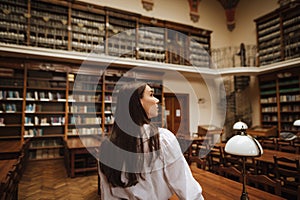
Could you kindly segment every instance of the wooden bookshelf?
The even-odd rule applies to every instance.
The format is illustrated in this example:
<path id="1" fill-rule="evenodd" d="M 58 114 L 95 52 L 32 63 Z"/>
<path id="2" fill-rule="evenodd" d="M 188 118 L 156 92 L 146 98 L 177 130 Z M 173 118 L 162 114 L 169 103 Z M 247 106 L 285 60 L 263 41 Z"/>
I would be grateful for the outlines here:
<path id="1" fill-rule="evenodd" d="M 256 24 L 257 36 L 258 61 L 258 65 L 265 65 L 289 59 L 298 58 L 300 55 L 299 47 L 300 43 L 300 15 L 299 11 L 300 5 L 298 1 L 296 1 L 287 4 L 269 13 L 254 20 Z"/>
<path id="2" fill-rule="evenodd" d="M 0 139 L 10 138 L 11 139 L 22 139 L 22 135 L 23 127 L 22 125 L 23 121 L 23 109 L 24 81 L 24 72 L 25 74 L 24 65 L 20 62 L 1 62 L 0 65 L 0 130 L 1 134 L 0 135 Z"/>
<path id="3" fill-rule="evenodd" d="M 84 66 L 72 63 L 63 63 L 59 61 L 50 61 L 10 58 L 0 58 L 0 140 L 11 139 L 22 141 L 29 139 L 31 144 L 29 150 L 31 160 L 62 158 L 64 149 L 64 141 L 74 137 L 89 136 L 98 136 L 102 134 L 110 134 L 111 129 L 114 121 L 114 112 L 116 104 L 114 97 L 118 92 L 118 87 L 128 82 L 137 81 L 141 81 L 149 83 L 154 89 L 156 97 L 162 102 L 163 98 L 162 73 L 143 71 L 134 71 L 124 68 L 115 66 L 111 66 L 107 69 L 103 68 L 97 64 L 88 64 Z M 158 126 L 162 125 L 163 115 L 161 109 L 159 115 L 155 122 Z"/>
<path id="4" fill-rule="evenodd" d="M 261 121 L 261 126 L 266 127 L 277 127 L 278 133 L 283 132 L 292 132 L 297 133 L 298 129 L 292 125 L 294 121 L 300 118 L 300 78 L 299 71 L 297 67 L 287 70 L 275 72 L 270 74 L 264 75 L 259 76 L 260 93 Z"/>
<path id="5" fill-rule="evenodd" d="M 34 0 L 21 2 L 5 0 L 0 2 L 0 22 L 0 43 L 20 45 L 86 53 L 93 53 L 97 55 L 104 55 L 140 60 L 169 63 L 181 65 L 193 65 L 196 67 L 210 67 L 209 57 L 210 53 L 210 36 L 212 31 L 185 25 L 183 24 L 143 16 L 139 14 L 101 6 L 77 1 L 57 0 Z"/>
<path id="6" fill-rule="evenodd" d="M 103 72 L 101 69 L 97 69 L 97 67 L 85 67 L 80 70 L 76 67 L 71 69 L 68 75 L 68 107 L 67 111 L 68 115 L 67 137 L 76 136 L 80 136 L 98 134 L 98 135 L 103 133 L 102 128 L 103 124 L 102 120 L 103 104 L 102 100 L 103 90 Z"/>

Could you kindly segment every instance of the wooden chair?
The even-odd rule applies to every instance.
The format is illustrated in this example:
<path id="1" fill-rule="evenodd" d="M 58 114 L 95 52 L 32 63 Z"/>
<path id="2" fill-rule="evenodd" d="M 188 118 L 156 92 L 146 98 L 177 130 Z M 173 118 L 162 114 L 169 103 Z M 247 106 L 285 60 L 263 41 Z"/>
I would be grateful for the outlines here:
<path id="1" fill-rule="evenodd" d="M 260 174 L 255 174 L 247 173 L 246 178 L 247 176 L 247 184 L 271 193 L 275 194 L 279 196 L 281 195 L 281 184 L 279 180 L 274 180 L 270 178 L 266 175 Z"/>
<path id="2" fill-rule="evenodd" d="M 232 166 L 240 170 L 241 170 L 242 166 L 242 162 L 241 157 L 233 155 L 231 155 L 227 153 L 224 150 L 224 160 L 223 158 L 224 162 L 224 166 Z"/>
<path id="3" fill-rule="evenodd" d="M 197 167 L 201 169 L 206 170 L 207 168 L 207 160 L 204 156 L 204 158 L 196 157 L 198 156 L 194 156 L 190 157 L 190 162 L 192 163 L 196 163 Z"/>
<path id="4" fill-rule="evenodd" d="M 297 151 L 297 149 L 295 145 L 294 144 L 294 140 L 287 140 L 281 139 L 277 139 L 278 150 L 280 151 L 292 153 L 296 153 Z"/>
<path id="5" fill-rule="evenodd" d="M 280 180 L 281 182 L 281 191 L 289 198 L 295 198 L 299 196 L 300 194 L 298 194 L 298 189 L 300 185 L 300 161 L 298 160 L 294 160 L 283 157 L 280 157 L 274 156 L 274 167 L 276 178 Z"/>
<path id="6" fill-rule="evenodd" d="M 259 140 L 260 143 L 264 150 L 265 149 L 278 150 L 277 142 L 277 138 L 273 138 L 274 137 L 270 138 L 264 138 Z"/>
<path id="7" fill-rule="evenodd" d="M 15 169 L 11 171 L 6 177 L 3 184 L 1 185 L 2 189 L 1 193 L 0 200 L 17 200 L 18 198 L 18 181 L 16 181 L 18 174 L 17 176 L 17 172 Z"/>
<path id="8" fill-rule="evenodd" d="M 213 172 L 214 173 L 218 173 L 219 170 L 218 170 L 220 166 L 224 165 L 224 148 L 220 146 L 212 146 L 214 147 L 210 148 L 210 151 L 208 155 L 208 165 L 209 171 Z"/>
<path id="9" fill-rule="evenodd" d="M 238 182 L 242 182 L 243 181 L 242 172 L 235 167 L 233 166 L 220 166 L 218 170 L 219 175 L 223 176 L 230 179 L 234 180 Z"/>

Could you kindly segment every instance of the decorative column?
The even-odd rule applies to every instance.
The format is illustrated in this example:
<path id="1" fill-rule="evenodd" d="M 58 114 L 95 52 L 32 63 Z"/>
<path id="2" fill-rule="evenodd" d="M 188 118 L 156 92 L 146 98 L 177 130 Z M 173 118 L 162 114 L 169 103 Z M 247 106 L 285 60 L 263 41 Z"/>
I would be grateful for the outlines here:
<path id="1" fill-rule="evenodd" d="M 227 27 L 229 31 L 232 31 L 235 27 L 235 13 L 236 7 L 239 2 L 239 0 L 218 0 L 222 5 L 225 10 L 226 19 L 227 23 Z"/>
<path id="2" fill-rule="evenodd" d="M 198 22 L 200 16 L 199 15 L 198 10 L 198 6 L 201 0 L 187 0 L 189 1 L 190 11 L 190 16 L 192 21 L 194 22 Z"/>

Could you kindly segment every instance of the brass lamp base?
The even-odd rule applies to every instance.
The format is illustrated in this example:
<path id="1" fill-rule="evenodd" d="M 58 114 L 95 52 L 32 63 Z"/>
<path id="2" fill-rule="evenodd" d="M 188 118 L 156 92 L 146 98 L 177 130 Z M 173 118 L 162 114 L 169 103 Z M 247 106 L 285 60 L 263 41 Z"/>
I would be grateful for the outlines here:
<path id="1" fill-rule="evenodd" d="M 240 199 L 243 200 L 249 200 L 249 198 L 247 192 L 243 192 Z"/>

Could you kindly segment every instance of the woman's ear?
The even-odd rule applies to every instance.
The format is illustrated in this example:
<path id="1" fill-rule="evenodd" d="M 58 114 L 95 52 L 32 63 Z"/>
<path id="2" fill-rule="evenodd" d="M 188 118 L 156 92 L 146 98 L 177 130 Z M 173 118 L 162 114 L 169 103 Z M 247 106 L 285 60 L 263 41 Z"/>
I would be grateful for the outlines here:
<path id="1" fill-rule="evenodd" d="M 143 102 L 143 98 L 140 98 L 140 102 L 143 108 L 144 108 Z"/>

